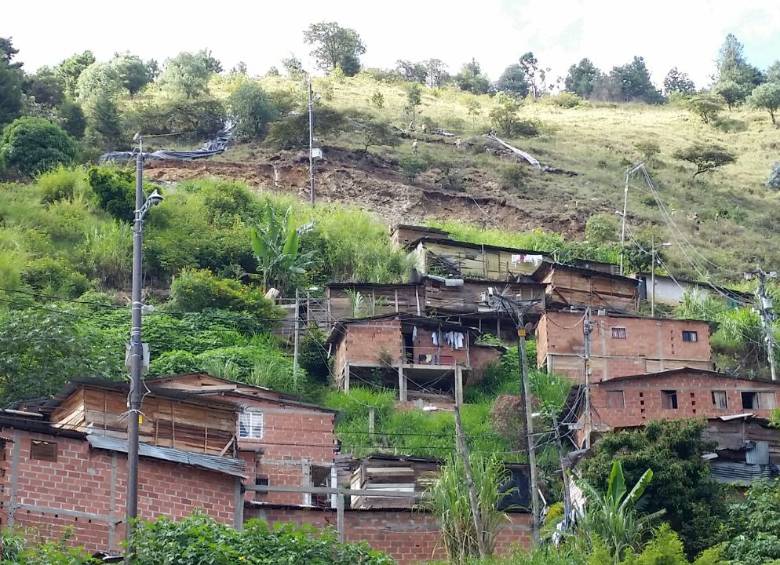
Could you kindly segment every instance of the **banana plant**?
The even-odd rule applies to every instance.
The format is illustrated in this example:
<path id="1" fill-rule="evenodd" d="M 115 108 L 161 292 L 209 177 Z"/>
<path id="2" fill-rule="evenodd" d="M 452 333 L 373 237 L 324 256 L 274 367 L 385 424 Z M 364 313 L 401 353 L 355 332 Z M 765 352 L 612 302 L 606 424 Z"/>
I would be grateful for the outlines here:
<path id="1" fill-rule="evenodd" d="M 311 228 L 311 225 L 296 227 L 292 215 L 292 208 L 288 207 L 283 214 L 279 214 L 270 203 L 266 203 L 261 213 L 261 220 L 257 227 L 251 229 L 250 234 L 252 249 L 258 263 L 258 270 L 264 288 L 278 287 L 282 290 L 289 290 L 295 278 L 304 274 L 313 261 L 313 256 L 311 252 L 302 253 L 300 249 L 300 236 Z"/>
<path id="2" fill-rule="evenodd" d="M 629 548 L 639 550 L 646 535 L 650 530 L 650 523 L 662 515 L 664 510 L 641 517 L 637 509 L 637 503 L 652 480 L 653 472 L 650 468 L 645 471 L 630 491 L 627 489 L 621 461 L 615 460 L 612 465 L 606 492 L 602 493 L 587 483 L 581 484 L 587 500 L 585 514 L 579 525 L 580 530 L 593 542 L 597 540 L 605 546 L 613 557 L 615 563 L 619 563 Z"/>

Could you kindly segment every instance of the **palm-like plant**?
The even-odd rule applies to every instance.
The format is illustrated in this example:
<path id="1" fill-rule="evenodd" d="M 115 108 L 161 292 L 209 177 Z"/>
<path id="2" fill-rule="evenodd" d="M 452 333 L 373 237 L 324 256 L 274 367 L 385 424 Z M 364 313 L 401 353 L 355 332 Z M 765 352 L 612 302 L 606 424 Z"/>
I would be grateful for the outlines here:
<path id="1" fill-rule="evenodd" d="M 606 493 L 602 493 L 587 483 L 581 484 L 587 496 L 587 508 L 579 528 L 593 543 L 597 540 L 605 546 L 614 559 L 614 563 L 619 563 L 629 548 L 640 550 L 643 540 L 650 529 L 650 522 L 663 514 L 664 510 L 647 515 L 640 516 L 636 508 L 637 503 L 652 480 L 653 474 L 651 469 L 646 470 L 630 491 L 627 490 L 621 462 L 616 460 L 612 465 Z"/>
<path id="2" fill-rule="evenodd" d="M 264 289 L 274 285 L 282 290 L 288 290 L 296 276 L 304 274 L 306 269 L 312 262 L 313 256 L 311 252 L 304 253 L 300 252 L 300 237 L 306 227 L 295 227 L 292 215 L 292 208 L 288 207 L 283 214 L 279 214 L 270 203 L 266 203 L 261 213 L 261 221 L 257 228 L 253 228 L 250 233 L 252 249 L 258 262 L 258 268 Z"/>

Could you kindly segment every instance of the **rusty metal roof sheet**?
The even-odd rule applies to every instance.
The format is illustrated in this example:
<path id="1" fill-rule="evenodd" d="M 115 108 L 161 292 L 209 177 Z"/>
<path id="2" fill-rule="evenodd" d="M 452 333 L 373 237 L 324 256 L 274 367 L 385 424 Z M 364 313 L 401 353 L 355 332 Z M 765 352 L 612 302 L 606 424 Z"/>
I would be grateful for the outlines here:
<path id="1" fill-rule="evenodd" d="M 178 449 L 154 446 L 142 442 L 139 446 L 139 456 L 147 457 L 196 467 L 232 476 L 245 478 L 245 462 L 239 459 L 184 451 Z M 98 449 L 127 453 L 128 446 L 126 439 L 95 434 L 89 434 L 87 439 L 91 447 Z"/>

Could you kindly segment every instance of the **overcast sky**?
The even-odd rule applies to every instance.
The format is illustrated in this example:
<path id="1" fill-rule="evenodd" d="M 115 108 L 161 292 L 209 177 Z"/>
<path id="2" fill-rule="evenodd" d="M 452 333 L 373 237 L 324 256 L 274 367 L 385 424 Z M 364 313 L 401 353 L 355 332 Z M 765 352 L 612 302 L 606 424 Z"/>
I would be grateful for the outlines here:
<path id="1" fill-rule="evenodd" d="M 418 60 L 435 57 L 444 60 L 453 73 L 466 61 L 475 57 L 493 80 L 525 51 L 533 51 L 542 65 L 552 67 L 552 77 L 565 74 L 568 66 L 586 55 L 604 70 L 628 61 L 635 55 L 644 56 L 658 85 L 672 65 L 686 72 L 702 87 L 709 81 L 717 51 L 726 34 L 732 31 L 744 44 L 748 60 L 762 69 L 780 57 L 780 0 L 662 0 L 635 2 L 628 0 L 398 0 L 375 3 L 369 0 L 271 1 L 214 0 L 113 2 L 94 0 L 3 0 L 0 19 L 0 36 L 12 36 L 27 70 L 58 62 L 74 52 L 91 49 L 100 60 L 110 57 L 113 52 L 126 50 L 161 61 L 181 51 L 209 47 L 228 69 L 239 61 L 247 62 L 250 74 L 261 74 L 293 52 L 311 67 L 309 47 L 303 44 L 301 31 L 311 23 L 328 19 L 358 30 L 368 48 L 362 62 L 369 67 L 392 67 L 398 58 Z"/>

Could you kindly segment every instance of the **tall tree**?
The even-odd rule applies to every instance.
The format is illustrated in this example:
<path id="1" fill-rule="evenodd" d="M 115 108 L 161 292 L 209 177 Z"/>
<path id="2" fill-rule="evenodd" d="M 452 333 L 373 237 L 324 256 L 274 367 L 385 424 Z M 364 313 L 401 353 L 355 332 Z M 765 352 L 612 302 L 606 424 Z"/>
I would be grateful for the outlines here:
<path id="1" fill-rule="evenodd" d="M 694 94 L 696 90 L 694 82 L 690 78 L 687 73 L 679 71 L 677 67 L 673 67 L 667 74 L 664 80 L 664 94 L 669 95 L 674 93 L 686 95 Z"/>
<path id="2" fill-rule="evenodd" d="M 776 125 L 776 118 L 775 114 L 780 107 L 780 83 L 771 82 L 761 85 L 755 88 L 749 100 L 754 107 L 768 111 L 770 115 L 772 123 Z"/>
<path id="3" fill-rule="evenodd" d="M 11 61 L 19 51 L 13 47 L 11 38 L 0 38 L 0 127 L 19 116 L 22 108 L 22 88 L 24 75 L 21 69 L 21 63 Z"/>
<path id="4" fill-rule="evenodd" d="M 80 74 L 77 82 L 76 91 L 77 96 L 80 101 L 86 101 L 93 100 L 100 97 L 106 97 L 113 98 L 125 91 L 120 74 L 114 66 L 108 63 L 100 62 L 96 62 L 88 67 Z"/>
<path id="5" fill-rule="evenodd" d="M 529 84 L 522 66 L 518 64 L 512 64 L 506 68 L 496 83 L 496 90 L 519 97 L 526 97 L 529 91 Z"/>
<path id="6" fill-rule="evenodd" d="M 621 66 L 614 67 L 610 73 L 610 77 L 620 89 L 620 94 L 621 100 L 626 101 L 640 100 L 649 103 L 658 103 L 663 101 L 663 97 L 653 84 L 650 75 L 643 57 L 635 56 L 631 62 Z"/>
<path id="7" fill-rule="evenodd" d="M 765 75 L 768 82 L 776 82 L 780 83 L 780 60 L 777 60 L 767 68 Z"/>
<path id="8" fill-rule="evenodd" d="M 426 68 L 427 74 L 427 84 L 431 87 L 438 87 L 448 80 L 449 76 L 446 70 L 446 64 L 439 59 L 433 58 L 422 61 Z"/>
<path id="9" fill-rule="evenodd" d="M 584 98 L 590 98 L 594 91 L 597 82 L 602 73 L 588 58 L 584 58 L 576 64 L 571 66 L 565 79 L 565 89 L 578 95 Z"/>
<path id="10" fill-rule="evenodd" d="M 713 445 L 702 439 L 704 424 L 696 421 L 650 422 L 644 429 L 608 434 L 596 444 L 593 455 L 583 464 L 583 478 L 590 484 L 605 491 L 614 461 L 621 461 L 627 483 L 637 483 L 648 468 L 653 471 L 653 482 L 647 487 L 643 510 L 650 513 L 666 509 L 664 519 L 679 533 L 688 554 L 692 556 L 719 541 L 722 519 L 726 511 L 721 487 L 711 478 L 708 463 L 701 456 L 711 451 Z"/>
<path id="11" fill-rule="evenodd" d="M 355 30 L 343 27 L 335 22 L 322 22 L 309 25 L 308 29 L 304 31 L 304 41 L 315 47 L 310 54 L 315 57 L 320 68 L 328 72 L 340 67 L 346 76 L 354 76 L 360 69 L 359 57 L 366 52 L 366 47 L 359 35 Z"/>
<path id="12" fill-rule="evenodd" d="M 88 127 L 87 134 L 93 144 L 100 146 L 103 150 L 112 150 L 117 148 L 122 138 L 121 120 L 116 103 L 113 98 L 107 95 L 98 95 L 91 103 L 88 112 Z"/>
<path id="13" fill-rule="evenodd" d="M 61 76 L 53 69 L 47 66 L 41 66 L 34 75 L 29 75 L 24 82 L 24 90 L 27 95 L 33 97 L 36 103 L 51 107 L 59 105 L 64 100 L 64 83 Z"/>
<path id="14" fill-rule="evenodd" d="M 532 52 L 527 52 L 519 58 L 519 65 L 525 74 L 529 87 L 534 98 L 538 98 L 544 93 L 546 81 L 546 74 L 549 70 L 540 67 L 537 59 Z"/>
<path id="15" fill-rule="evenodd" d="M 209 80 L 214 73 L 216 68 L 221 68 L 219 62 L 213 59 L 208 51 L 202 50 L 196 53 L 188 52 L 182 52 L 167 61 L 161 78 L 162 82 L 169 91 L 175 94 L 189 99 L 197 97 L 207 92 Z"/>
<path id="16" fill-rule="evenodd" d="M 455 76 L 455 80 L 461 90 L 468 91 L 477 94 L 483 94 L 488 92 L 490 88 L 490 82 L 486 75 L 482 73 L 480 64 L 474 59 L 469 62 L 464 64 L 460 72 Z"/>
<path id="17" fill-rule="evenodd" d="M 127 89 L 131 96 L 133 96 L 154 79 L 157 65 L 156 61 L 151 61 L 144 63 L 139 56 L 126 52 L 121 54 L 116 53 L 110 62 L 111 66 L 115 69 L 123 86 Z"/>
<path id="18" fill-rule="evenodd" d="M 425 64 L 421 62 L 416 63 L 408 60 L 398 60 L 396 63 L 396 71 L 406 80 L 412 82 L 418 82 L 422 84 L 426 82 L 428 72 Z"/>
<path id="19" fill-rule="evenodd" d="M 56 72 L 60 75 L 64 83 L 66 93 L 71 97 L 75 97 L 78 78 L 85 69 L 96 62 L 94 54 L 91 51 L 87 50 L 81 53 L 75 54 L 65 60 L 56 68 Z"/>
<path id="20" fill-rule="evenodd" d="M 720 49 L 716 63 L 717 63 L 716 82 L 731 80 L 741 85 L 751 85 L 755 86 L 762 83 L 764 80 L 763 74 L 755 67 L 749 64 L 744 54 L 744 47 L 734 34 L 729 33 L 726 37 Z"/>

